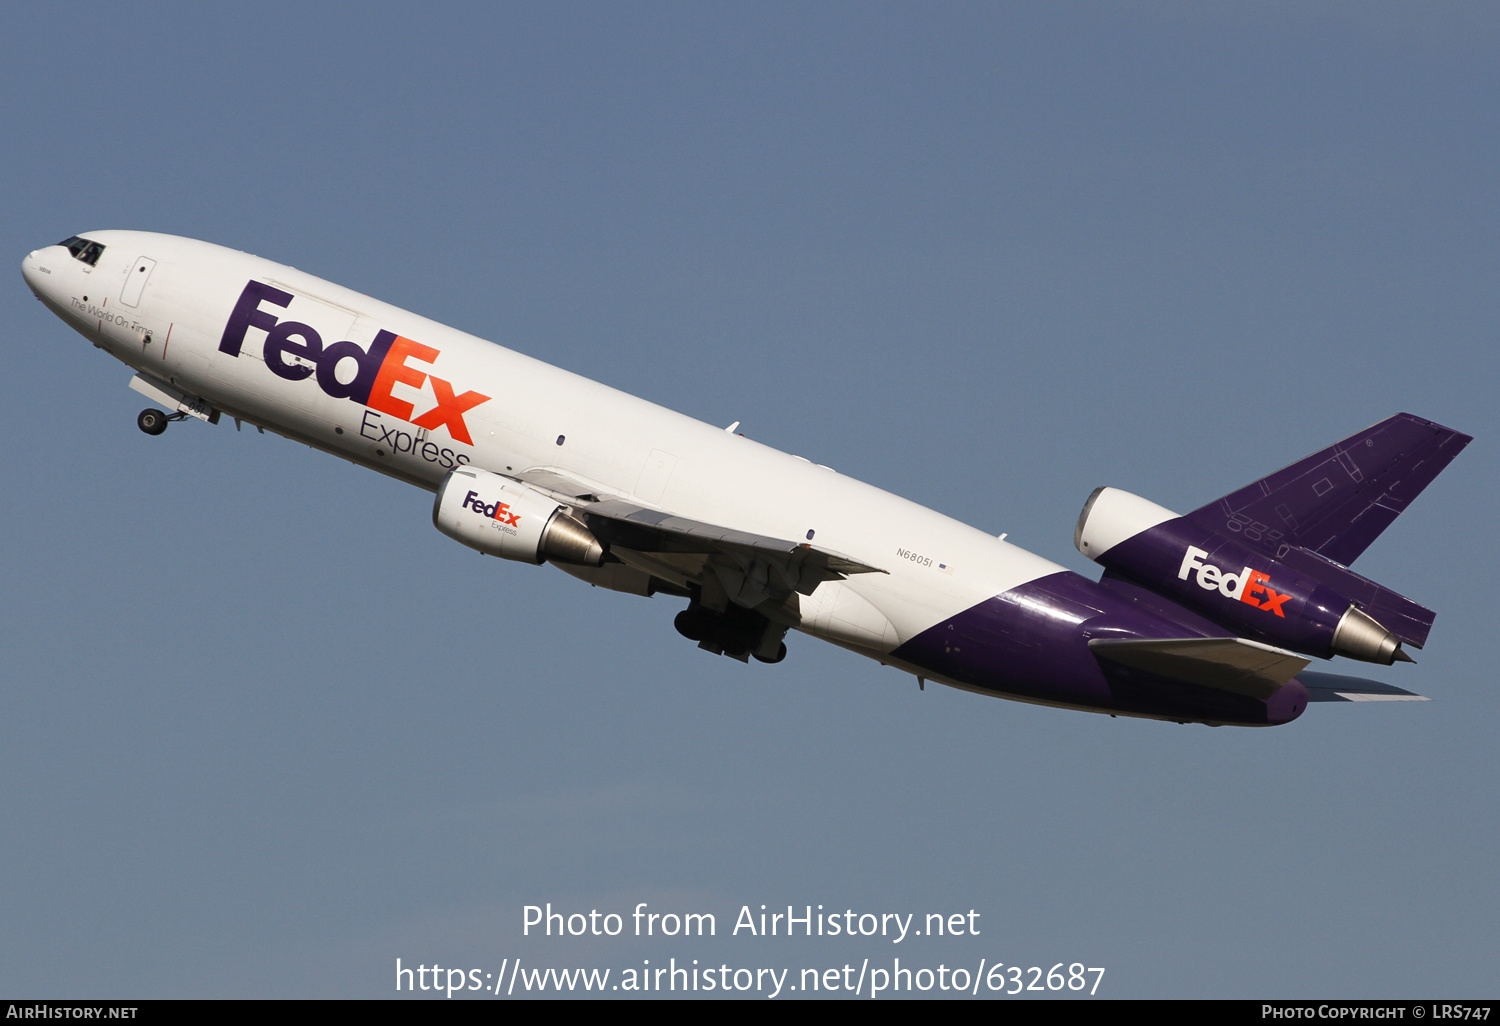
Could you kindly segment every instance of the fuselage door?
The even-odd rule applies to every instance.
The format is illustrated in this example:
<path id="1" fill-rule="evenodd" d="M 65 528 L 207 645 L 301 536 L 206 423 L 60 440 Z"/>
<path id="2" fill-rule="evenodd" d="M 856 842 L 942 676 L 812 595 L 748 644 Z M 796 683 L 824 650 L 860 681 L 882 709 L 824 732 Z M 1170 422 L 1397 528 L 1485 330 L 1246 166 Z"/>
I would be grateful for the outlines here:
<path id="1" fill-rule="evenodd" d="M 153 259 L 141 255 L 130 267 L 129 273 L 122 290 L 120 300 L 123 305 L 134 308 L 139 304 L 144 288 L 156 263 Z"/>

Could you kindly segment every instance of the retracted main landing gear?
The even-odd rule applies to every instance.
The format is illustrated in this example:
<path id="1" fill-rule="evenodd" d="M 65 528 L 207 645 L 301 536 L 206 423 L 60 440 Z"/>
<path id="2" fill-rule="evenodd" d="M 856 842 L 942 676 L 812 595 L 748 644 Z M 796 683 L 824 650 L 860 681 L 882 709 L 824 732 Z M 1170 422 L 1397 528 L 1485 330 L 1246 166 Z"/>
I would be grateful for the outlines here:
<path id="1" fill-rule="evenodd" d="M 149 435 L 160 435 L 166 430 L 169 423 L 185 419 L 189 415 L 182 412 L 170 414 L 154 408 L 147 408 L 138 413 L 137 424 L 141 431 Z"/>
<path id="2" fill-rule="evenodd" d="M 774 623 L 758 612 L 731 603 L 721 612 L 712 611 L 695 599 L 673 620 L 676 630 L 690 640 L 699 642 L 699 648 L 746 662 L 751 655 L 763 663 L 778 663 L 786 657 L 787 649 L 783 639 L 786 627 Z"/>

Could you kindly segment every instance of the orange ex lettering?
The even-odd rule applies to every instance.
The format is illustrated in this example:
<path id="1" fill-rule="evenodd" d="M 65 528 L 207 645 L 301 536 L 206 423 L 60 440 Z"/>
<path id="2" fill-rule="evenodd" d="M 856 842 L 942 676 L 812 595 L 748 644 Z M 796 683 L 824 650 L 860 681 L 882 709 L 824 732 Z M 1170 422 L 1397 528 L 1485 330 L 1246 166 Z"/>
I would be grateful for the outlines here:
<path id="1" fill-rule="evenodd" d="M 1286 618 L 1281 606 L 1290 597 L 1289 593 L 1278 593 L 1266 587 L 1268 599 L 1259 606 L 1263 610 L 1269 610 L 1279 617 Z"/>
<path id="2" fill-rule="evenodd" d="M 391 344 L 372 385 L 366 405 L 429 430 L 444 426 L 455 441 L 472 445 L 473 441 L 463 418 L 465 412 L 489 400 L 489 396 L 471 390 L 456 396 L 450 382 L 408 366 L 408 359 L 431 365 L 437 361 L 440 351 L 403 336 L 397 336 Z M 431 383 L 437 405 L 419 417 L 413 418 L 413 404 L 393 396 L 392 389 L 397 382 L 419 390 L 425 381 Z"/>
<path id="3" fill-rule="evenodd" d="M 472 445 L 472 440 L 462 415 L 470 409 L 488 400 L 489 396 L 471 390 L 455 397 L 451 384 L 444 380 L 430 375 L 426 378 L 432 385 L 438 405 L 412 422 L 415 426 L 432 430 L 445 425 L 454 441 Z"/>
<path id="4" fill-rule="evenodd" d="M 391 389 L 398 382 L 419 390 L 427 378 L 426 374 L 406 365 L 406 359 L 412 358 L 430 365 L 436 361 L 439 351 L 403 336 L 397 336 L 392 343 L 372 385 L 366 405 L 381 412 L 390 414 L 408 422 L 412 421 L 413 405 L 392 395 Z"/>
<path id="5" fill-rule="evenodd" d="M 1259 607 L 1261 603 L 1253 596 L 1256 591 L 1268 591 L 1263 582 L 1269 581 L 1269 574 L 1259 571 L 1246 568 L 1247 574 L 1246 582 L 1239 596 L 1243 602 Z"/>
<path id="6" fill-rule="evenodd" d="M 1240 596 L 1241 600 L 1258 608 L 1272 611 L 1277 617 L 1286 617 L 1281 607 L 1290 595 L 1276 592 L 1267 585 L 1270 577 L 1267 573 L 1246 568 L 1248 573 L 1248 579 Z M 1262 602 L 1253 597 L 1255 592 L 1265 592 L 1266 600 Z"/>

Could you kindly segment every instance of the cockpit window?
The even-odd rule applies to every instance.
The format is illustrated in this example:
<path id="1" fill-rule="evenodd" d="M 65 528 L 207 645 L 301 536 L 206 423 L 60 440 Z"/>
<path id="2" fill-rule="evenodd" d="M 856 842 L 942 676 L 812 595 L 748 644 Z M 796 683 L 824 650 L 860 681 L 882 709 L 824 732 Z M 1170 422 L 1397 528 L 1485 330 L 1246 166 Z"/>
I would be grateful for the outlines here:
<path id="1" fill-rule="evenodd" d="M 105 247 L 101 244 L 78 236 L 73 236 L 59 243 L 70 251 L 73 257 L 91 266 L 95 266 Z"/>

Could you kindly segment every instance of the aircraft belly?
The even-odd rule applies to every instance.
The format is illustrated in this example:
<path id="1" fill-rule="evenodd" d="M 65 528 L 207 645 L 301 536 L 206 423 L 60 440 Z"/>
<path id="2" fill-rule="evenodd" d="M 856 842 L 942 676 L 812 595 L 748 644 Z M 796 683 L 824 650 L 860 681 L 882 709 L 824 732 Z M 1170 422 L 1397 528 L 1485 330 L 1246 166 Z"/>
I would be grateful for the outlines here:
<path id="1" fill-rule="evenodd" d="M 1294 718 L 1302 709 L 1293 706 L 1299 695 L 1305 705 L 1305 692 L 1296 684 L 1265 699 L 1102 663 L 1088 647 L 1089 639 L 1099 637 L 1172 638 L 1197 632 L 1138 608 L 1075 573 L 1064 571 L 1031 582 L 966 609 L 922 632 L 893 651 L 894 660 L 965 688 L 1046 704 L 1172 720 L 1259 725 Z"/>

